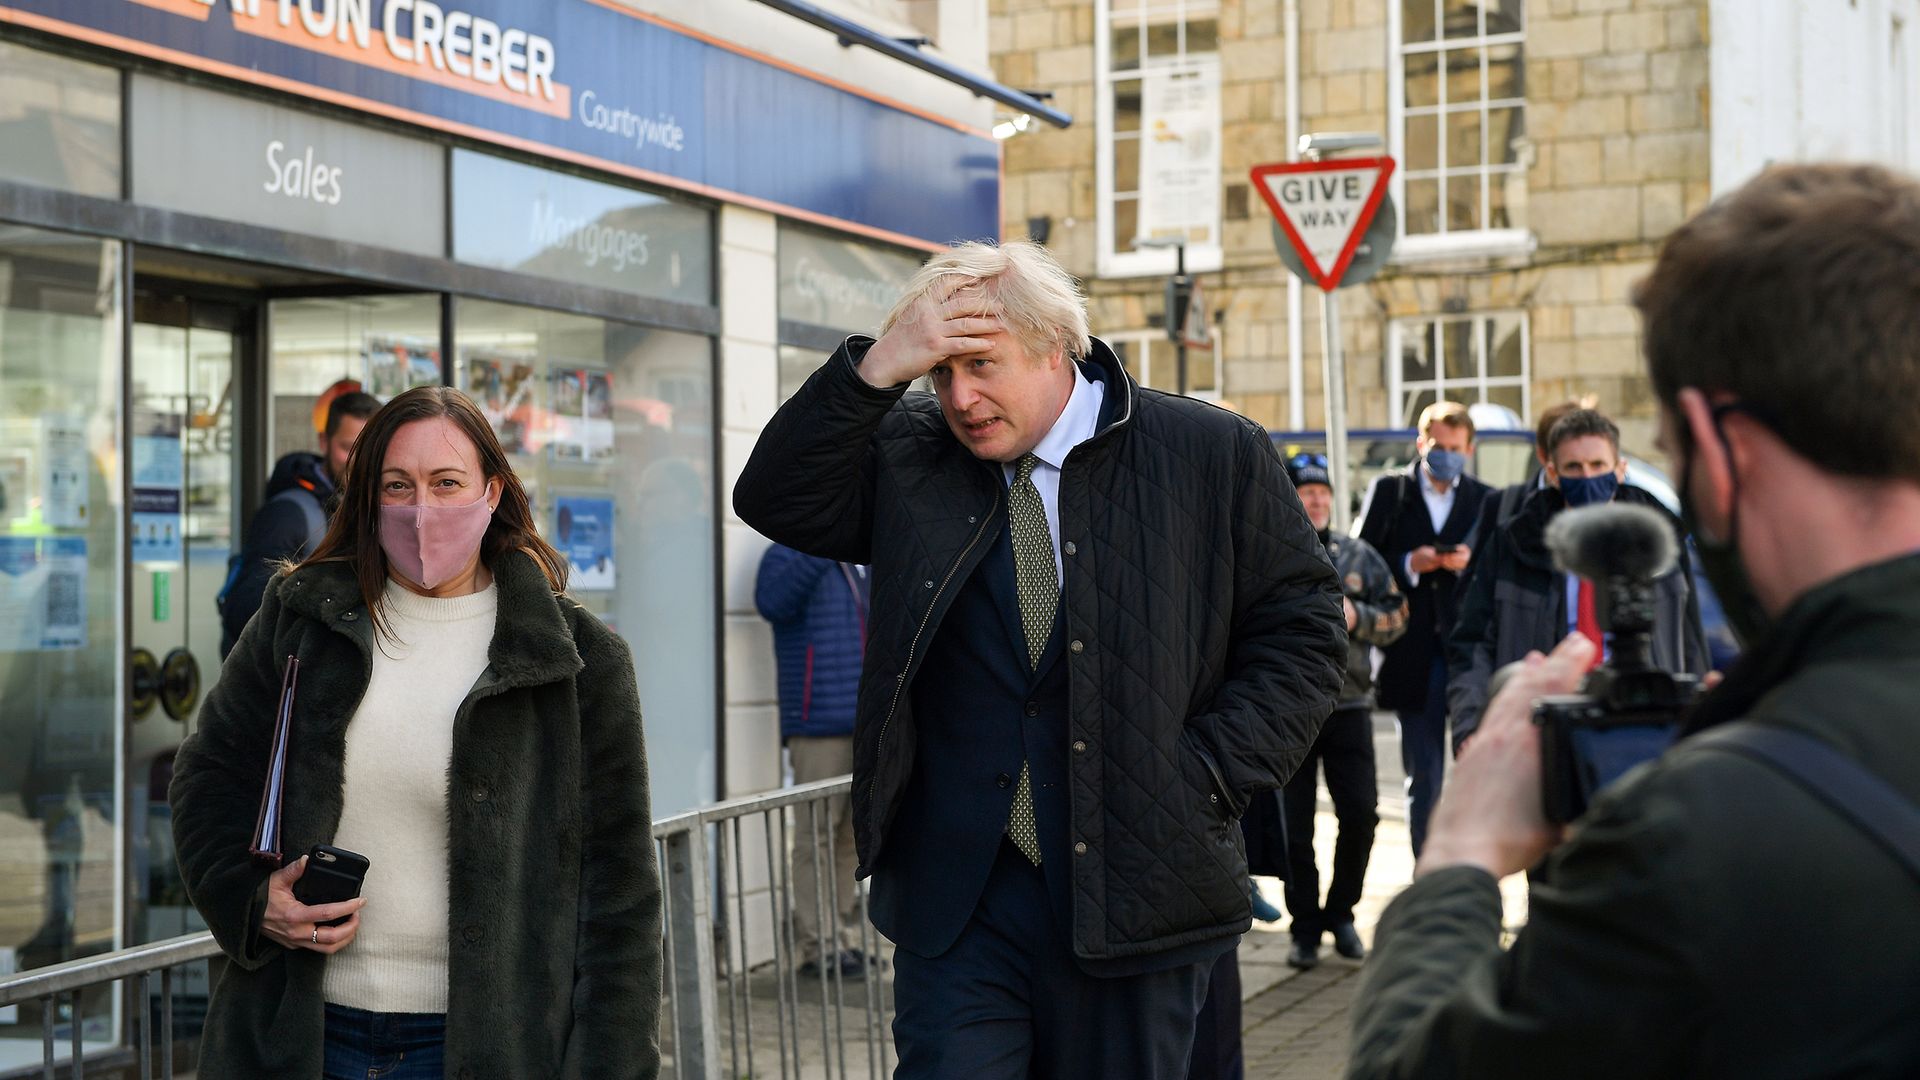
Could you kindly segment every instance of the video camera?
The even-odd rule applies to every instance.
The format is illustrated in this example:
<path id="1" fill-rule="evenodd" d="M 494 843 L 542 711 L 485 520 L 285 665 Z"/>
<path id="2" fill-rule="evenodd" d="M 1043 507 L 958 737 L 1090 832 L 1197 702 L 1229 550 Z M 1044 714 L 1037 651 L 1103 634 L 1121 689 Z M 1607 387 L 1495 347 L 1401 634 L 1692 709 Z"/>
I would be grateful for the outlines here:
<path id="1" fill-rule="evenodd" d="M 1611 503 L 1564 511 L 1550 523 L 1545 538 L 1559 568 L 1594 582 L 1596 613 L 1600 627 L 1611 635 L 1609 659 L 1588 675 L 1579 694 L 1543 697 L 1535 703 L 1533 721 L 1541 730 L 1543 797 L 1546 819 L 1559 825 L 1583 814 L 1594 794 L 1636 765 L 1658 756 L 1676 739 L 1683 716 L 1701 691 L 1695 677 L 1658 670 L 1651 657 L 1656 608 L 1654 582 L 1676 566 L 1679 542 L 1670 524 L 1654 509 L 1631 504 Z"/>

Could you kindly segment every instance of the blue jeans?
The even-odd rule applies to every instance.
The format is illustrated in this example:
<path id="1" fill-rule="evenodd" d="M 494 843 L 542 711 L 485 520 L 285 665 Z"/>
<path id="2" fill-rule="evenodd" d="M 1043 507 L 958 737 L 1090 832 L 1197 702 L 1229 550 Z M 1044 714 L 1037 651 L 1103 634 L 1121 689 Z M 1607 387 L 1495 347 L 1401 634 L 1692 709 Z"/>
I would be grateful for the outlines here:
<path id="1" fill-rule="evenodd" d="M 323 1072 L 324 1080 L 441 1080 L 443 1073 L 445 1030 L 444 1014 L 376 1013 L 328 1003 L 325 1007 L 325 1046 Z"/>

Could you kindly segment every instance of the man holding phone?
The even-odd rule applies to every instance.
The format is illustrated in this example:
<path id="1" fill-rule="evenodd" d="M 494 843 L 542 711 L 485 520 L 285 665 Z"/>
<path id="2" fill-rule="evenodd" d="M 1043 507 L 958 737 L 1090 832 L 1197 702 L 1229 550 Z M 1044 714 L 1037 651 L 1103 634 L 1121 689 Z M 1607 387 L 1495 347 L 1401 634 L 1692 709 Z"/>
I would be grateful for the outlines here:
<path id="1" fill-rule="evenodd" d="M 1422 850 L 1428 818 L 1439 795 L 1445 768 L 1447 709 L 1447 671 L 1444 643 L 1456 610 L 1455 588 L 1474 555 L 1465 542 L 1491 489 L 1465 472 L 1474 447 L 1475 427 L 1465 404 L 1439 400 L 1422 411 L 1419 418 L 1418 458 L 1405 472 L 1382 475 L 1369 490 L 1361 515 L 1360 537 L 1384 556 L 1410 609 L 1406 634 L 1385 649 L 1377 681 L 1378 706 L 1398 712 L 1403 762 L 1407 778 L 1409 831 L 1416 856 Z"/>
<path id="2" fill-rule="evenodd" d="M 1674 746 L 1601 792 L 1571 831 L 1550 826 L 1542 808 L 1540 729 L 1530 721 L 1534 699 L 1575 689 L 1597 651 L 1585 635 L 1569 635 L 1548 658 L 1533 654 L 1491 703 L 1438 808 L 1414 882 L 1385 911 L 1355 1005 L 1349 1077 L 1583 1078 L 1911 1078 L 1920 1059 L 1920 919 L 1914 918 L 1920 860 L 1896 841 L 1920 831 L 1920 734 L 1912 708 L 1920 689 L 1920 437 L 1908 404 L 1920 398 L 1920 183 L 1873 165 L 1790 165 L 1771 168 L 1675 231 L 1635 295 L 1662 433 L 1705 570 L 1747 648 L 1740 665 L 1693 707 Z M 1499 880 L 1546 857 L 1523 930 L 1503 949 Z M 1755 735 L 1797 746 L 1794 756 L 1751 755 Z M 1829 776 L 1811 776 L 1805 763 L 1826 760 Z M 1879 793 L 1874 813 L 1859 806 L 1868 791 Z"/>

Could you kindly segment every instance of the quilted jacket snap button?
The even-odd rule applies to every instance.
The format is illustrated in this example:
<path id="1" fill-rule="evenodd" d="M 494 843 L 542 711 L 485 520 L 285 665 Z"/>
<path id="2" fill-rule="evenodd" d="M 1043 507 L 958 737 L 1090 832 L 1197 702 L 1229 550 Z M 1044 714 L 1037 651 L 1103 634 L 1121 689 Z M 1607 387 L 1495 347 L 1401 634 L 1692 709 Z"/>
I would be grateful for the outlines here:
<path id="1" fill-rule="evenodd" d="M 1068 541 L 1063 544 L 1064 555 L 1071 556 L 1077 554 L 1077 548 L 1074 542 Z"/>
<path id="2" fill-rule="evenodd" d="M 351 622 L 357 620 L 357 612 L 352 611 L 348 611 L 341 616 L 342 620 Z"/>
<path id="3" fill-rule="evenodd" d="M 1076 855 L 1084 855 L 1087 850 L 1087 844 L 1084 842 L 1077 842 L 1074 846 L 1074 851 Z"/>
<path id="4" fill-rule="evenodd" d="M 1088 747 L 1084 740 L 1075 740 L 1071 746 L 1075 753 L 1084 753 Z"/>
<path id="5" fill-rule="evenodd" d="M 1006 788 L 1012 783 L 1012 779 L 1010 775 L 1006 773 L 1001 773 L 996 778 L 996 785 L 1001 788 Z"/>
<path id="6" fill-rule="evenodd" d="M 1080 654 L 1084 652 L 1084 645 L 1081 640 L 1075 639 L 1069 646 L 1069 651 L 1074 654 Z"/>
<path id="7" fill-rule="evenodd" d="M 924 588 L 928 589 L 932 589 L 934 586 L 934 582 L 930 579 L 923 583 Z"/>

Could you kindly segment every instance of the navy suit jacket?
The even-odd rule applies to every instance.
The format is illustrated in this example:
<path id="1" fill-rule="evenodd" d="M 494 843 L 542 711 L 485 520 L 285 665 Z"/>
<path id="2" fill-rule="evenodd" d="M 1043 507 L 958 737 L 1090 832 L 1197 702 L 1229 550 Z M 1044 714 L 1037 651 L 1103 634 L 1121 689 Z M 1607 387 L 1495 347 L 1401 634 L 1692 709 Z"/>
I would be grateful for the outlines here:
<path id="1" fill-rule="evenodd" d="M 1408 629 L 1398 641 L 1386 647 L 1376 682 L 1377 700 L 1382 709 L 1411 712 L 1424 708 L 1435 656 L 1444 657 L 1442 638 L 1450 631 L 1457 611 L 1457 575 L 1441 569 L 1422 575 L 1417 587 L 1406 578 L 1406 557 L 1413 549 L 1436 543 L 1466 543 L 1480 515 L 1482 504 L 1492 490 L 1487 484 L 1465 474 L 1456 481 L 1457 494 L 1444 526 L 1436 532 L 1419 486 L 1425 483 L 1415 464 L 1407 471 L 1380 476 L 1369 496 L 1359 536 L 1383 555 L 1409 605 Z"/>

